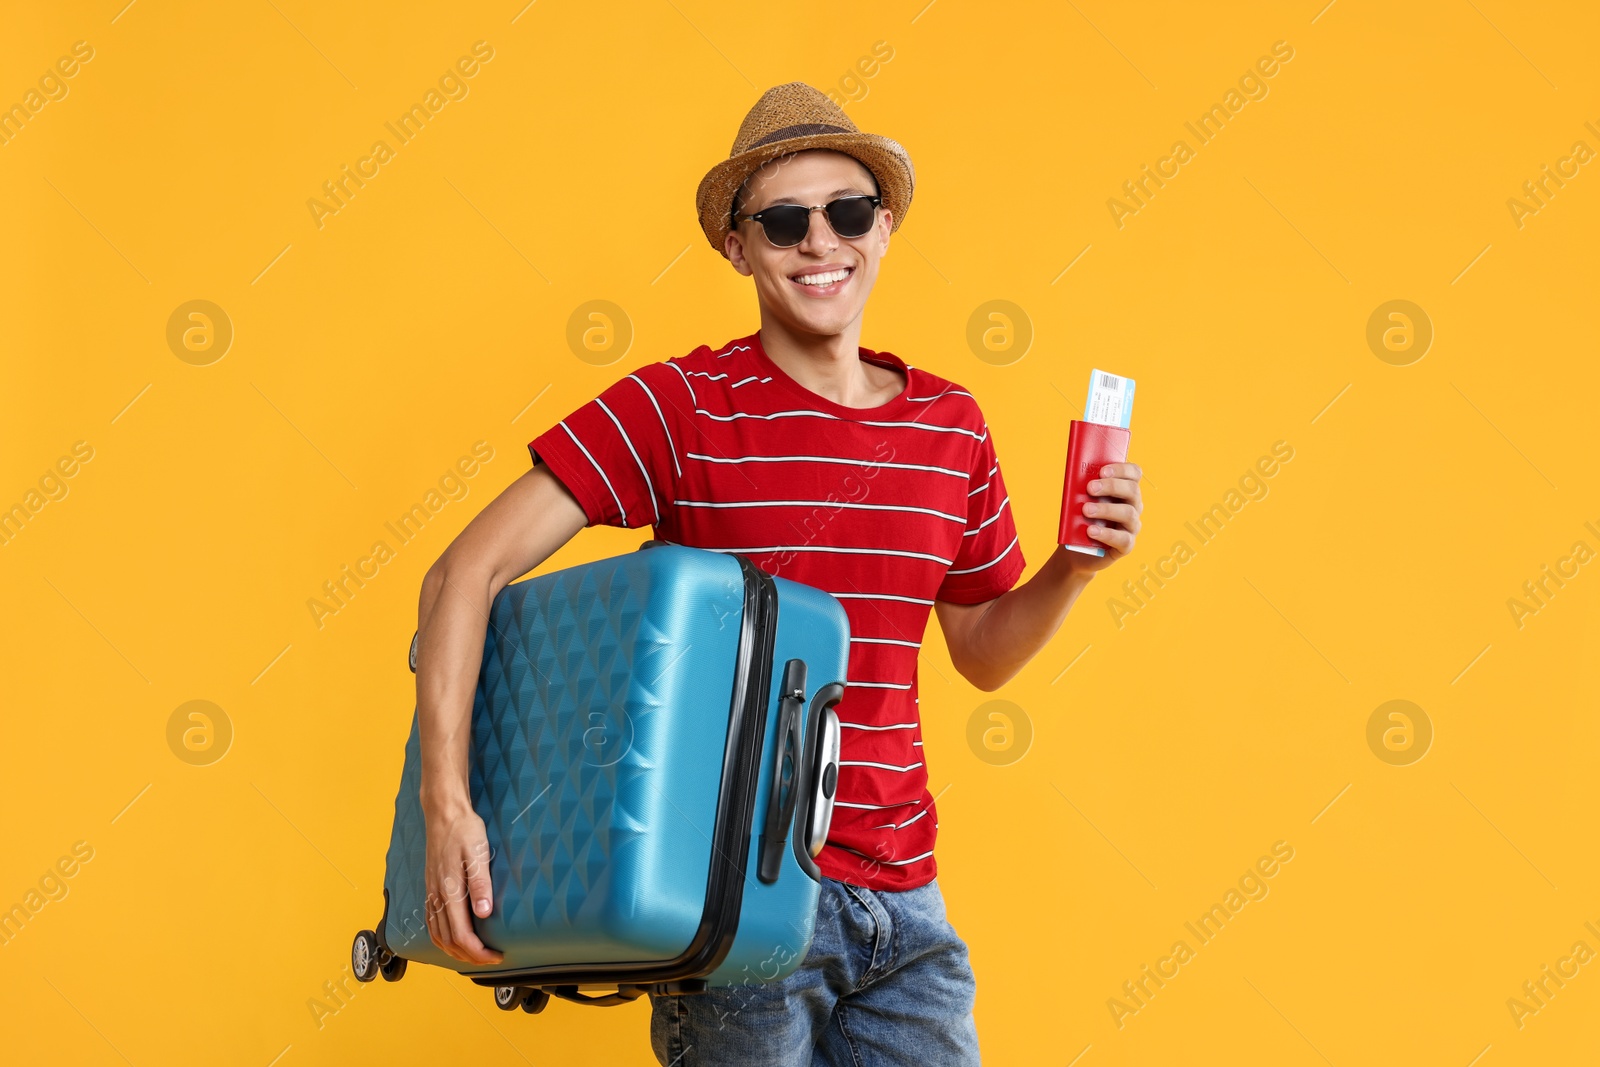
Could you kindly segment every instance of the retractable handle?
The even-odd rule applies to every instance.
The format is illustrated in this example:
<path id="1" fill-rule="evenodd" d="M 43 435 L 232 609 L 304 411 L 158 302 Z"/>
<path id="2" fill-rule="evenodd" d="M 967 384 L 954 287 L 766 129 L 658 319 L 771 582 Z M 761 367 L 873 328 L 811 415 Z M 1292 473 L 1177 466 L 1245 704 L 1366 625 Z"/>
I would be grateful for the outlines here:
<path id="1" fill-rule="evenodd" d="M 812 696 L 799 791 L 801 795 L 796 814 L 796 857 L 809 875 L 820 880 L 820 870 L 816 868 L 815 859 L 825 846 L 833 811 L 841 749 L 841 727 L 835 708 L 844 696 L 844 684 L 836 681 L 819 687 Z"/>
<path id="2" fill-rule="evenodd" d="M 784 668 L 777 735 L 775 741 L 772 779 L 764 826 L 759 842 L 758 879 L 769 884 L 778 879 L 789 830 L 798 798 L 798 782 L 803 741 L 806 664 L 797 658 L 788 660 Z"/>

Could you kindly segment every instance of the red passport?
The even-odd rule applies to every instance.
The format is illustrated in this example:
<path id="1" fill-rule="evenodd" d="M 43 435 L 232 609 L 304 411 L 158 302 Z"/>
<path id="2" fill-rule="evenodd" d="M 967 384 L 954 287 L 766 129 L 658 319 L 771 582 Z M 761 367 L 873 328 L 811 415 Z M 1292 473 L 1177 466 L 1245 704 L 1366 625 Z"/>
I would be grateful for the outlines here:
<path id="1" fill-rule="evenodd" d="M 1088 483 L 1098 477 L 1104 465 L 1126 461 L 1130 432 L 1127 428 L 1072 419 L 1070 427 L 1058 544 L 1097 555 L 1104 555 L 1104 546 L 1088 535 L 1089 518 L 1083 514 L 1083 506 L 1090 501 L 1111 501 L 1113 497 L 1090 495 L 1087 490 Z M 1107 520 L 1098 519 L 1101 524 L 1119 526 Z"/>

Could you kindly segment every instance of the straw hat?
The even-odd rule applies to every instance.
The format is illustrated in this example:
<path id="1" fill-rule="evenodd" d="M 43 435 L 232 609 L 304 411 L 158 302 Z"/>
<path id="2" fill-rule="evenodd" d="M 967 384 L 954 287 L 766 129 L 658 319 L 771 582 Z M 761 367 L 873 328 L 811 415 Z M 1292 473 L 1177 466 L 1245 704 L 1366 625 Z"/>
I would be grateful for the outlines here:
<path id="1" fill-rule="evenodd" d="M 726 258 L 725 238 L 731 227 L 732 199 L 747 177 L 770 159 L 807 149 L 826 147 L 857 158 L 876 177 L 883 206 L 892 213 L 891 232 L 902 223 L 911 201 L 915 181 L 913 164 L 901 144 L 884 136 L 860 132 L 850 118 L 827 95 L 802 82 L 793 82 L 768 89 L 746 115 L 736 136 L 728 159 L 712 167 L 699 184 L 696 200 L 700 223 L 709 243 Z"/>

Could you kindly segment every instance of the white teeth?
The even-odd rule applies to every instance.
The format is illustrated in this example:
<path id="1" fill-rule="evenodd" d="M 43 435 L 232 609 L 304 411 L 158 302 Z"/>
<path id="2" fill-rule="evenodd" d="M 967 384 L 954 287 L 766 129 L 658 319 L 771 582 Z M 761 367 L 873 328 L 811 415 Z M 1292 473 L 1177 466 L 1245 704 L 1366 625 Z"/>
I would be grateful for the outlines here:
<path id="1" fill-rule="evenodd" d="M 850 275 L 850 270 L 842 269 L 820 274 L 801 276 L 795 280 L 802 284 L 820 286 L 829 285 L 842 280 Z"/>

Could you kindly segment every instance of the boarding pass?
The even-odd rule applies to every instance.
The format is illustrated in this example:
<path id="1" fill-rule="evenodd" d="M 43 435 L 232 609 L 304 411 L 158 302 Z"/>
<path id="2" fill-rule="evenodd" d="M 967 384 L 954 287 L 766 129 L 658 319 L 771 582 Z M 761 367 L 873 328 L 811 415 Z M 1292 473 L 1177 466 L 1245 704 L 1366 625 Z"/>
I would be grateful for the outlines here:
<path id="1" fill-rule="evenodd" d="M 1132 379 L 1093 369 L 1083 419 L 1083 421 L 1129 429 L 1136 382 Z"/>

